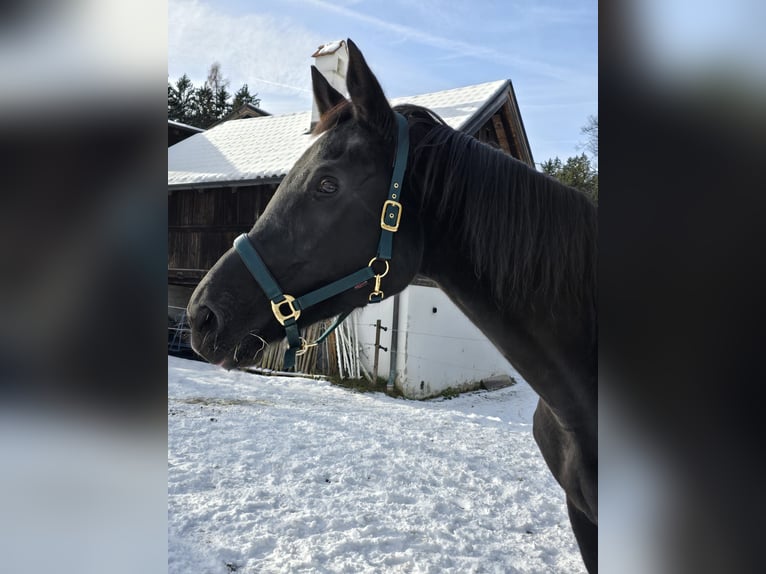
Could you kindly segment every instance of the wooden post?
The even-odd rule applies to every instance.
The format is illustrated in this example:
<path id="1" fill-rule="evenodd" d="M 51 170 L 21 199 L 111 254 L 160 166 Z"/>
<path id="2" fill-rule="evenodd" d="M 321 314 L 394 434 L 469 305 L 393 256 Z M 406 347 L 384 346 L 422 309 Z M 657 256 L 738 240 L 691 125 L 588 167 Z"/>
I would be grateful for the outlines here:
<path id="1" fill-rule="evenodd" d="M 379 318 L 376 322 L 375 346 L 374 355 L 373 377 L 376 383 L 377 382 L 378 374 L 379 355 L 380 347 L 380 341 L 381 321 Z"/>

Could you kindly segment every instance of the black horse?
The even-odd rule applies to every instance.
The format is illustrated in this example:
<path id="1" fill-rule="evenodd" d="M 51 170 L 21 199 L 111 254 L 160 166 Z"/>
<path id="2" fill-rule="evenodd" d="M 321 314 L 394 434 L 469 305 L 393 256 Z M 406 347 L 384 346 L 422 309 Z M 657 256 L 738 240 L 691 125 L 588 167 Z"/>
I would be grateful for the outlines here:
<path id="1" fill-rule="evenodd" d="M 452 129 L 426 108 L 408 105 L 391 108 L 379 84 L 355 44 L 349 40 L 348 100 L 312 68 L 314 94 L 322 117 L 314 132 L 320 135 L 285 177 L 270 203 L 247 236 L 284 293 L 305 294 L 371 264 L 381 232 L 381 208 L 386 202 L 396 150 L 398 114 L 407 119 L 409 152 L 389 272 L 373 287 L 369 280 L 302 311 L 297 326 L 307 325 L 367 304 L 373 288 L 389 297 L 405 288 L 418 272 L 434 280 L 526 379 L 541 397 L 534 418 L 534 436 L 549 468 L 565 491 L 571 523 L 588 572 L 597 572 L 597 319 L 596 300 L 597 208 L 585 195 L 561 184 L 504 153 Z M 279 341 L 285 334 L 261 288 L 234 249 L 223 255 L 195 290 L 188 307 L 194 349 L 209 361 L 229 368 L 251 364 L 264 341 Z"/>

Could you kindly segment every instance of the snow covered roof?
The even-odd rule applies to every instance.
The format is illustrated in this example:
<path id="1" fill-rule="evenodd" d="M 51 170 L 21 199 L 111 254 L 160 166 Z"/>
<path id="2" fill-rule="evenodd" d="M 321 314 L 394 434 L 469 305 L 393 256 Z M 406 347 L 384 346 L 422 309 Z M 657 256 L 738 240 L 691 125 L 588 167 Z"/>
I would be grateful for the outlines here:
<path id="1" fill-rule="evenodd" d="M 311 119 L 311 111 L 284 115 L 251 118 L 225 122 L 182 141 L 168 148 L 168 185 L 172 188 L 207 187 L 225 185 L 243 185 L 254 180 L 277 181 L 284 176 L 315 138 L 307 133 Z M 510 89 L 510 80 L 502 80 L 410 97 L 390 99 L 392 105 L 409 103 L 429 108 L 455 129 L 460 130 L 476 124 L 476 120 L 485 116 L 488 108 Z"/>

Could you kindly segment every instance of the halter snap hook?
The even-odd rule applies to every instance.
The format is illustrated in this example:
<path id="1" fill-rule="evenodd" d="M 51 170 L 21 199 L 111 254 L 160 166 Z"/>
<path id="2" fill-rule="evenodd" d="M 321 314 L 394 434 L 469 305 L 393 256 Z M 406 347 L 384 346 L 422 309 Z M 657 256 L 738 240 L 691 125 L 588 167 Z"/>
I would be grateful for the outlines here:
<path id="1" fill-rule="evenodd" d="M 381 284 L 382 278 L 388 274 L 390 267 L 388 260 L 380 259 L 385 265 L 385 270 L 383 273 L 374 275 L 375 283 L 374 289 L 367 299 L 371 302 L 383 300 L 384 294 L 381 288 Z M 374 271 L 373 267 L 373 263 L 379 260 L 378 257 L 373 257 L 367 265 Z"/>

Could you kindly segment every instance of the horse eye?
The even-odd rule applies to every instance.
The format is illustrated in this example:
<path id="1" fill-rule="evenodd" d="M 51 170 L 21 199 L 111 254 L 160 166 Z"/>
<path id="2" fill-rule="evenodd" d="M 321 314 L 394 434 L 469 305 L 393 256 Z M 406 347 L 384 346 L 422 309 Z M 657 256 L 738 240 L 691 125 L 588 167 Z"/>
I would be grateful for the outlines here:
<path id="1" fill-rule="evenodd" d="M 338 184 L 334 179 L 330 178 L 323 178 L 319 184 L 319 191 L 323 193 L 331 194 L 336 192 L 338 189 Z"/>

